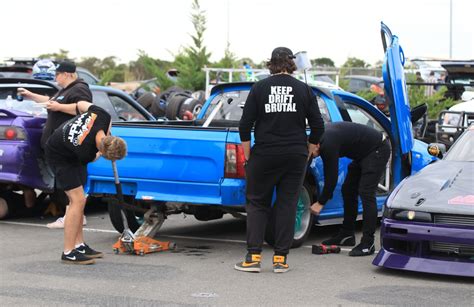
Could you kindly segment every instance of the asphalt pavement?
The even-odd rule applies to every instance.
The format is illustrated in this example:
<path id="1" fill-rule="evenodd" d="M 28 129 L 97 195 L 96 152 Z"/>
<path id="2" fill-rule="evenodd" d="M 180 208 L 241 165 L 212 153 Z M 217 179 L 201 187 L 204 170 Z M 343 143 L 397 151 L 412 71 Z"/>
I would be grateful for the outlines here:
<path id="1" fill-rule="evenodd" d="M 357 306 L 380 305 L 417 306 L 474 306 L 474 279 L 391 270 L 376 267 L 371 264 L 373 257 L 348 257 L 349 248 L 344 248 L 340 254 L 316 255 L 311 254 L 311 245 L 319 243 L 337 230 L 337 226 L 315 227 L 303 247 L 291 250 L 288 260 L 292 270 L 284 274 L 276 274 L 271 271 L 272 250 L 266 245 L 263 255 L 263 270 L 260 274 L 239 272 L 233 269 L 234 264 L 242 260 L 245 254 L 245 222 L 228 216 L 220 220 L 204 222 L 197 221 L 193 216 L 176 215 L 167 218 L 156 239 L 175 241 L 178 247 L 175 251 L 168 251 L 142 256 L 114 254 L 111 247 L 120 235 L 113 229 L 106 212 L 95 212 L 88 215 L 85 237 L 90 246 L 105 253 L 104 258 L 89 266 L 65 265 L 60 262 L 63 238 L 63 231 L 46 229 L 45 224 L 53 219 L 30 218 L 0 221 L 0 305 L 57 306 L 184 306 L 188 305 L 251 306 Z"/>

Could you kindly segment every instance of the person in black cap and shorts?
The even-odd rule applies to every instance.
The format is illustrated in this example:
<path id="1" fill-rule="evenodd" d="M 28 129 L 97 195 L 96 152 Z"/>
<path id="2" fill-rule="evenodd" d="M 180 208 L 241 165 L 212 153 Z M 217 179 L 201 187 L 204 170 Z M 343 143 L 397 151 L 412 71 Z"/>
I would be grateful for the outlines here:
<path id="1" fill-rule="evenodd" d="M 341 191 L 344 203 L 344 221 L 339 233 L 322 243 L 326 245 L 354 246 L 356 242 L 354 234 L 356 221 L 358 213 L 358 197 L 360 196 L 363 208 L 363 235 L 360 243 L 350 251 L 349 256 L 364 256 L 375 253 L 374 238 L 377 221 L 377 214 L 376 193 L 379 181 L 383 174 L 390 156 L 391 149 L 388 139 L 380 131 L 364 125 L 350 122 L 336 122 L 326 124 L 326 128 L 319 150 L 324 166 L 324 187 L 317 201 L 311 206 L 311 210 L 314 214 L 318 215 L 327 201 L 331 199 L 338 180 L 339 158 L 344 157 L 352 159 Z"/>
<path id="2" fill-rule="evenodd" d="M 64 234 L 64 250 L 61 258 L 63 262 L 75 264 L 94 264 L 94 258 L 101 258 L 103 254 L 94 250 L 84 243 L 82 225 L 84 208 L 86 201 L 84 188 L 87 178 L 87 164 L 97 159 L 102 155 L 107 159 L 114 161 L 122 159 L 126 154 L 126 145 L 123 139 L 116 137 L 110 136 L 111 116 L 100 107 L 84 101 L 79 101 L 76 106 L 79 114 L 55 130 L 48 140 L 45 148 L 46 158 L 54 173 L 58 188 L 65 191 L 69 199 L 69 206 L 68 213 L 65 219 Z"/>
<path id="3" fill-rule="evenodd" d="M 240 136 L 247 164 L 246 168 L 247 226 L 247 254 L 244 261 L 236 264 L 234 269 L 249 272 L 260 272 L 261 253 L 267 221 L 272 218 L 274 222 L 275 244 L 274 243 L 273 272 L 280 273 L 288 271 L 287 257 L 294 235 L 297 200 L 302 187 L 308 159 L 315 153 L 324 130 L 324 123 L 311 88 L 306 84 L 291 76 L 296 69 L 293 52 L 284 46 L 273 50 L 271 58 L 267 65 L 272 75 L 254 84 L 246 101 L 239 127 Z M 250 145 L 252 127 L 254 130 L 255 143 L 252 149 Z M 306 119 L 311 130 L 309 138 L 306 133 Z M 276 187 L 276 200 L 272 208 L 272 196 Z"/>
<path id="4" fill-rule="evenodd" d="M 46 96 L 33 93 L 23 88 L 17 89 L 19 94 L 38 103 L 45 103 L 48 111 L 48 115 L 41 139 L 41 146 L 44 150 L 47 141 L 50 136 L 60 125 L 74 117 L 77 114 L 76 109 L 77 103 L 81 101 L 92 102 L 92 93 L 89 88 L 88 84 L 78 77 L 76 73 L 76 67 L 74 63 L 69 61 L 61 61 L 56 68 L 56 82 L 62 89 L 51 98 Z M 67 205 L 67 197 L 64 192 L 56 189 L 55 196 L 59 202 L 65 206 Z M 48 228 L 64 228 L 64 218 L 62 217 L 56 221 L 48 224 Z M 85 225 L 85 218 L 83 222 Z"/>

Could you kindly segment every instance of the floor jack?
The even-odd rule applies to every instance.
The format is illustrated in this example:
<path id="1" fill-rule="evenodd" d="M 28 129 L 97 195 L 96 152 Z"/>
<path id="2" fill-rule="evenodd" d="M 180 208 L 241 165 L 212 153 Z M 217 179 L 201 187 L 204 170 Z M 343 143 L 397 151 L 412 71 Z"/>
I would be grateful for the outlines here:
<path id="1" fill-rule="evenodd" d="M 115 160 L 112 162 L 118 201 L 118 205 L 122 205 L 121 214 L 124 227 L 124 230 L 121 236 L 113 246 L 113 251 L 117 254 L 121 252 L 126 253 L 134 254 L 142 256 L 149 253 L 176 249 L 176 245 L 174 242 L 164 241 L 160 241 L 153 239 L 154 236 L 164 221 L 163 213 L 158 211 L 156 207 L 152 206 L 144 215 L 144 222 L 138 230 L 134 233 L 130 230 L 126 216 L 123 208 L 131 206 L 125 203 L 123 197 L 122 188 L 119 179 Z"/>

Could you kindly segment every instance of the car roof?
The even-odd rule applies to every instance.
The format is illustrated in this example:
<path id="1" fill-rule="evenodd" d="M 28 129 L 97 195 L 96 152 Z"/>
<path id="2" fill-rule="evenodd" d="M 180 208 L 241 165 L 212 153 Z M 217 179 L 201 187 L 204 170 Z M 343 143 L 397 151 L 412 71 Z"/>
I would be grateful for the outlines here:
<path id="1" fill-rule="evenodd" d="M 463 74 L 474 75 L 474 61 L 451 61 L 447 62 L 442 62 L 441 65 L 444 69 L 445 68 L 449 75 L 450 74 Z"/>

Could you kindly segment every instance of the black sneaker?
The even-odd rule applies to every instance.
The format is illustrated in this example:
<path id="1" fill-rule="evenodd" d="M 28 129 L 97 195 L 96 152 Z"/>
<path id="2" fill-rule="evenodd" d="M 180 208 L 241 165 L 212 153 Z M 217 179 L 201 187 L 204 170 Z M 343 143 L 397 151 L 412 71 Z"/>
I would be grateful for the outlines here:
<path id="1" fill-rule="evenodd" d="M 289 266 L 286 262 L 286 256 L 278 255 L 274 255 L 273 258 L 273 272 L 276 273 L 284 273 L 290 270 Z"/>
<path id="2" fill-rule="evenodd" d="M 259 273 L 261 270 L 261 255 L 259 254 L 253 254 L 247 253 L 245 261 L 235 264 L 234 268 L 237 270 L 246 272 L 250 272 Z"/>
<path id="3" fill-rule="evenodd" d="M 83 265 L 94 264 L 95 260 L 84 255 L 76 250 L 72 250 L 69 254 L 65 255 L 63 252 L 61 258 L 62 262 L 69 264 L 78 264 Z"/>
<path id="4" fill-rule="evenodd" d="M 76 249 L 78 252 L 90 258 L 101 258 L 103 257 L 103 253 L 98 251 L 96 251 L 91 248 L 86 244 L 84 242 L 84 244 L 77 248 Z"/>
<path id="5" fill-rule="evenodd" d="M 324 241 L 322 241 L 322 244 L 327 245 L 331 245 L 350 246 L 354 246 L 356 242 L 355 240 L 355 236 L 353 234 L 349 234 L 340 232 L 338 234 Z"/>
<path id="6" fill-rule="evenodd" d="M 349 256 L 366 256 L 374 254 L 375 250 L 375 246 L 374 243 L 361 243 L 355 247 L 349 252 Z"/>

